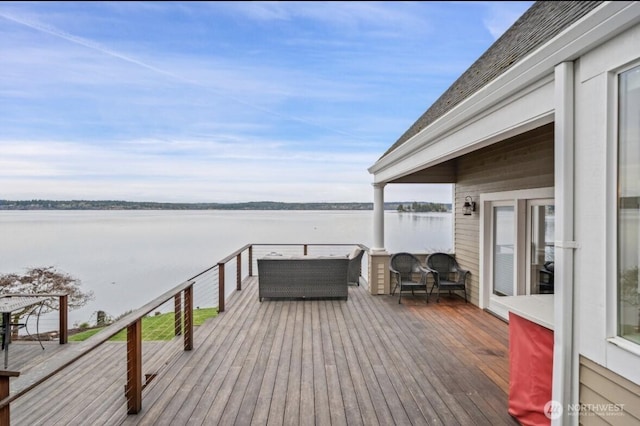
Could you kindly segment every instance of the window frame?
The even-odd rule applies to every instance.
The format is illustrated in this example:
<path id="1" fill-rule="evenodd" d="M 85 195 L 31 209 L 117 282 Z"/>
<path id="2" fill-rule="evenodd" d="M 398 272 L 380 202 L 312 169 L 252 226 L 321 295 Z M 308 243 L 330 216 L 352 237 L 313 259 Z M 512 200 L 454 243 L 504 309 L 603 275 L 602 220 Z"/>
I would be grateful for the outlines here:
<path id="1" fill-rule="evenodd" d="M 619 174 L 619 124 L 620 114 L 619 107 L 620 95 L 619 79 L 621 74 L 640 67 L 640 60 L 636 60 L 625 65 L 609 71 L 607 80 L 608 106 L 607 122 L 608 126 L 607 157 L 607 178 L 608 182 L 607 201 L 607 252 L 606 256 L 607 274 L 607 319 L 606 323 L 607 341 L 606 351 L 607 367 L 622 374 L 637 375 L 634 366 L 636 366 L 640 355 L 640 345 L 619 335 L 619 302 L 618 278 L 619 256 L 618 238 Z"/>
<path id="2" fill-rule="evenodd" d="M 508 311 L 504 306 L 504 301 L 500 302 L 499 297 L 492 294 L 491 287 L 493 260 L 492 250 L 493 234 L 492 220 L 493 216 L 493 206 L 498 205 L 514 205 L 515 240 L 514 269 L 514 278 L 517 285 L 517 292 L 520 296 L 533 298 L 526 291 L 525 275 L 526 253 L 526 227 L 527 204 L 529 200 L 554 199 L 554 187 L 544 187 L 521 190 L 515 190 L 480 194 L 480 233 L 479 294 L 479 305 L 481 309 L 486 309 L 507 320 Z"/>

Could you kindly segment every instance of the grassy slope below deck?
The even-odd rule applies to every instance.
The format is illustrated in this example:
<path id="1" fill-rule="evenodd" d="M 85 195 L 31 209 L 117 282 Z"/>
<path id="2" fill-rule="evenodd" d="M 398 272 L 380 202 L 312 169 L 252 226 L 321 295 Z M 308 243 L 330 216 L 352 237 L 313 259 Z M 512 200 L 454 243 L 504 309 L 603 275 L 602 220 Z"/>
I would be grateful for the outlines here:
<path id="1" fill-rule="evenodd" d="M 144 317 L 142 320 L 142 339 L 146 341 L 169 340 L 175 338 L 174 329 L 174 312 L 167 313 Z M 202 308 L 194 310 L 194 326 L 199 326 L 207 319 L 217 316 L 218 312 L 216 308 Z M 84 331 L 70 336 L 68 341 L 83 341 L 102 330 L 103 326 Z M 109 340 L 116 341 L 126 341 L 126 330 L 123 330 Z"/>

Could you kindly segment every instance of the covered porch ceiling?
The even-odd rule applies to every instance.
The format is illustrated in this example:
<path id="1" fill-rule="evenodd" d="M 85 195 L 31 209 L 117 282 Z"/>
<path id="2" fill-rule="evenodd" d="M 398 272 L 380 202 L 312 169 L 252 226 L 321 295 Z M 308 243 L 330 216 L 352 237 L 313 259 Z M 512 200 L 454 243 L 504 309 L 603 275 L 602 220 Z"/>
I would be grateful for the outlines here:
<path id="1" fill-rule="evenodd" d="M 503 161 L 507 161 L 505 156 L 513 149 L 524 144 L 528 146 L 533 141 L 551 136 L 553 141 L 554 121 L 532 129 L 527 130 L 514 136 L 504 135 L 502 139 L 496 138 L 489 144 L 478 145 L 474 150 L 459 151 L 450 155 L 447 159 L 435 164 L 428 163 L 414 171 L 397 177 L 388 181 L 389 184 L 457 184 L 465 172 L 464 168 L 470 164 L 474 164 L 474 169 L 483 169 L 492 158 Z M 527 155 L 537 155 L 532 146 Z"/>
<path id="2" fill-rule="evenodd" d="M 390 181 L 387 183 L 394 183 L 403 184 L 408 183 L 431 184 L 451 184 L 456 182 L 457 170 L 457 158 L 429 167 L 428 167 Z"/>

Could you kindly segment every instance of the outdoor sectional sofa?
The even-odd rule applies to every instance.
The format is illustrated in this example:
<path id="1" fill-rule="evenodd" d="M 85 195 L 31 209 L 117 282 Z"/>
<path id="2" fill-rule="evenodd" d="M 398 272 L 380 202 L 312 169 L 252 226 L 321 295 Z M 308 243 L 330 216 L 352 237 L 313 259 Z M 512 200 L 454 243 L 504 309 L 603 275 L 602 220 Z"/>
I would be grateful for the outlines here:
<path id="1" fill-rule="evenodd" d="M 360 269 L 353 266 L 356 257 L 358 263 L 362 257 L 361 253 L 357 253 L 355 259 L 353 253 L 349 256 L 266 256 L 257 260 L 258 265 L 259 297 L 260 302 L 265 298 L 341 298 L 348 299 L 349 271 L 353 276 L 356 269 L 359 278 Z"/>

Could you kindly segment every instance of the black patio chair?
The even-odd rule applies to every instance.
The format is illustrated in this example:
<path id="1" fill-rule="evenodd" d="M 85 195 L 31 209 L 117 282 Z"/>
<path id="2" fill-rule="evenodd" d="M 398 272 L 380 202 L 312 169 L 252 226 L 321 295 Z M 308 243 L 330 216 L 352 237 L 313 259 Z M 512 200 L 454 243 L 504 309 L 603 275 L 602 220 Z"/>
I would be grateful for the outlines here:
<path id="1" fill-rule="evenodd" d="M 392 294 L 395 295 L 395 291 L 399 286 L 399 298 L 398 303 L 401 303 L 402 292 L 410 290 L 413 296 L 415 290 L 423 290 L 428 304 L 427 276 L 429 271 L 423 267 L 418 258 L 412 254 L 404 252 L 393 254 L 390 260 L 390 271 L 396 277 L 396 282 Z"/>
<path id="2" fill-rule="evenodd" d="M 544 263 L 542 270 L 540 270 L 539 291 L 540 294 L 554 294 L 554 261 L 548 261 Z"/>
<path id="3" fill-rule="evenodd" d="M 458 263 L 452 255 L 445 253 L 433 253 L 427 257 L 426 265 L 428 270 L 434 275 L 434 283 L 429 294 L 431 294 L 436 287 L 438 288 L 437 302 L 439 302 L 440 293 L 444 291 L 448 291 L 450 295 L 452 291 L 461 290 L 464 292 L 465 303 L 467 302 L 466 279 L 470 272 L 459 267 Z"/>
<path id="4" fill-rule="evenodd" d="M 349 255 L 348 280 L 348 285 L 355 285 L 360 286 L 360 278 L 362 273 L 362 269 L 361 265 L 364 252 L 361 248 L 357 247 Z"/>

